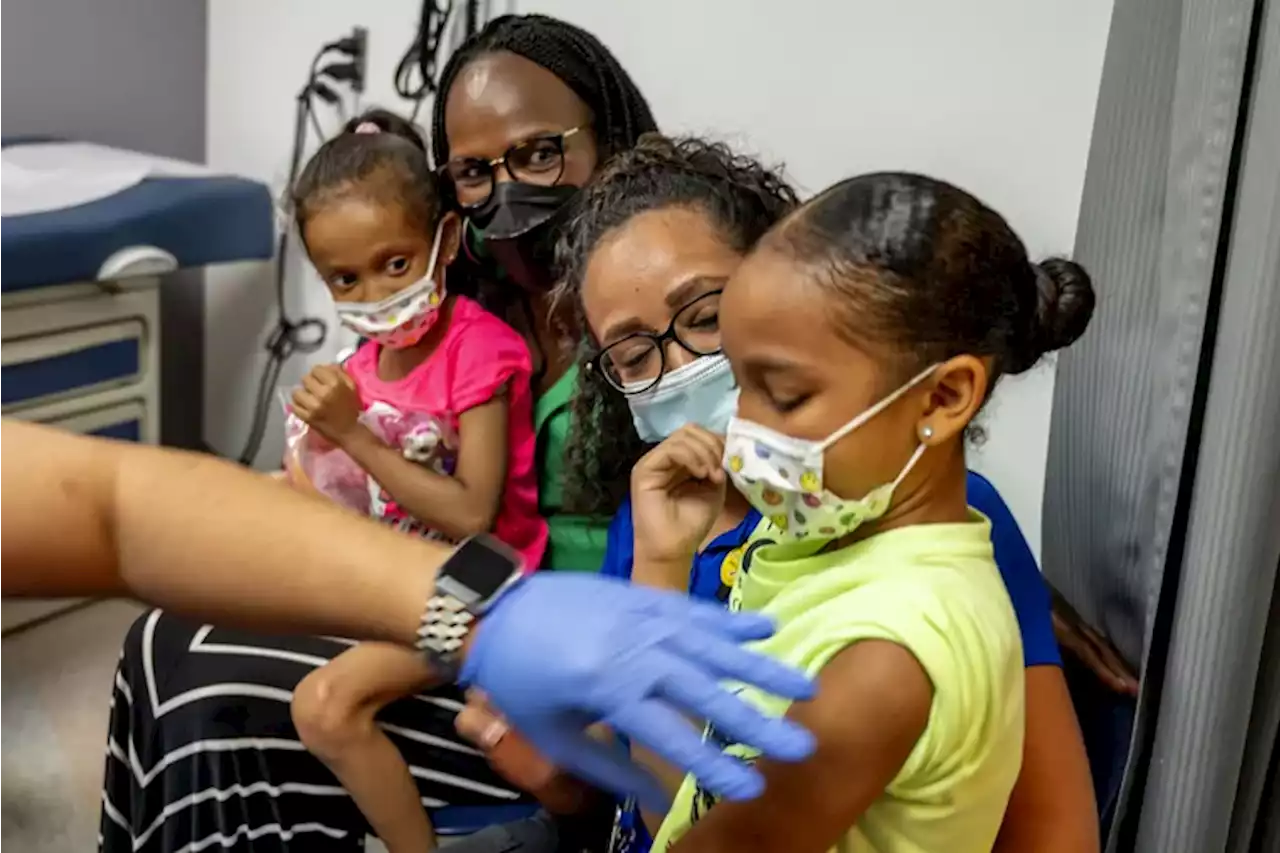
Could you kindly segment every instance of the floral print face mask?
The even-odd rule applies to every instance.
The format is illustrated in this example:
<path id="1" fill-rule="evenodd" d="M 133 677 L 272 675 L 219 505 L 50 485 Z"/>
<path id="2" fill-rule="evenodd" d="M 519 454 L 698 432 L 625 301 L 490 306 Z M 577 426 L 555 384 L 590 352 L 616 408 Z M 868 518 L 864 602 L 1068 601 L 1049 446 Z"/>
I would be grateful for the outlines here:
<path id="1" fill-rule="evenodd" d="M 771 524 L 780 538 L 791 541 L 810 539 L 833 540 L 847 535 L 864 523 L 882 517 L 890 507 L 894 492 L 918 462 L 927 447 L 921 443 L 893 482 L 874 488 L 860 499 L 844 499 L 824 488 L 823 465 L 825 451 L 841 439 L 869 421 L 930 375 L 935 368 L 935 364 L 822 440 L 799 439 L 736 417 L 730 421 L 726 436 L 724 464 L 734 485 Z"/>

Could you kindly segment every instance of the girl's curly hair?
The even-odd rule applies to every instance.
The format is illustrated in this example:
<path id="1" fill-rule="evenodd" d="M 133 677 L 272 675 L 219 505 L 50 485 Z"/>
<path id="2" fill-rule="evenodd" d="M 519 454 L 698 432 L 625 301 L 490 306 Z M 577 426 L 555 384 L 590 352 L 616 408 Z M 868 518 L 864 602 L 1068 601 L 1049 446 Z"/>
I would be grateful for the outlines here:
<path id="1" fill-rule="evenodd" d="M 572 201 L 567 223 L 557 246 L 556 259 L 563 278 L 553 294 L 553 314 L 562 318 L 562 332 L 575 343 L 577 363 L 583 367 L 599 348 L 585 321 L 581 296 L 584 274 L 593 253 L 605 236 L 643 212 L 675 207 L 693 208 L 707 215 L 734 249 L 745 254 L 772 226 L 798 205 L 798 196 L 778 168 L 769 168 L 750 157 L 734 153 L 726 144 L 691 137 L 672 139 L 648 132 L 634 148 L 613 157 Z M 628 492 L 630 470 L 647 448 L 636 434 L 626 399 L 595 372 L 582 368 L 572 403 L 572 424 L 566 456 L 565 510 L 580 514 L 611 515 Z"/>

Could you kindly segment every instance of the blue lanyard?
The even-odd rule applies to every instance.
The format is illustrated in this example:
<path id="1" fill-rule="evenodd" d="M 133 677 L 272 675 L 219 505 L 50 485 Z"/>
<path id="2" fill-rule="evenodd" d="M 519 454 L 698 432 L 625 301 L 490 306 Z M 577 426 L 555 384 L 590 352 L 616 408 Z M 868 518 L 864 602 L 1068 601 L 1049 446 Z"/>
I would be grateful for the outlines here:
<path id="1" fill-rule="evenodd" d="M 608 853 L 644 853 L 650 849 L 651 841 L 643 824 L 638 805 L 634 797 L 629 797 L 617 807 L 612 831 L 607 849 Z"/>

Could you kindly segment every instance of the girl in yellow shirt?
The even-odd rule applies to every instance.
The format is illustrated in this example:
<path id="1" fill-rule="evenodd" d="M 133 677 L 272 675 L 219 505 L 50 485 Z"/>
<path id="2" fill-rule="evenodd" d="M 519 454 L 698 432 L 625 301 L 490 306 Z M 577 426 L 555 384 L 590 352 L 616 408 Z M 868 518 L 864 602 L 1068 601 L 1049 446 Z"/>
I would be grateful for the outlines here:
<path id="1" fill-rule="evenodd" d="M 632 484 L 639 562 L 687 566 L 731 481 L 768 520 L 739 572 L 730 604 L 772 614 L 780 629 L 758 647 L 817 676 L 817 698 L 793 706 L 744 686 L 741 695 L 771 713 L 801 722 L 817 736 L 817 753 L 804 763 L 757 762 L 767 782 L 763 796 L 750 802 L 716 802 L 692 778 L 684 780 L 653 849 L 693 853 L 716 851 L 966 853 L 991 850 L 1020 766 L 1023 734 L 1023 665 L 1016 621 L 993 560 L 987 521 L 966 506 L 965 433 L 1003 374 L 1024 372 L 1083 333 L 1095 300 L 1087 273 L 1069 260 L 1030 263 L 1023 244 L 999 215 L 955 186 L 915 174 L 883 173 L 844 180 L 772 228 L 725 285 L 719 319 L 723 348 L 741 390 L 737 413 L 724 438 L 688 424 L 638 465 Z M 726 750 L 754 762 L 730 730 L 709 732 Z M 668 759 L 686 745 L 672 743 Z"/>

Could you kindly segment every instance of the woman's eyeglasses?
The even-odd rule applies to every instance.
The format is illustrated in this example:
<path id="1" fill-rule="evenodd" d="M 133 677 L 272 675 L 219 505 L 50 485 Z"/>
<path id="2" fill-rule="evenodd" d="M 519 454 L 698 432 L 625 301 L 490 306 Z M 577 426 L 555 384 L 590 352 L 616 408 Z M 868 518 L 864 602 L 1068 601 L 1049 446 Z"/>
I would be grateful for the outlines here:
<path id="1" fill-rule="evenodd" d="M 464 207 L 474 207 L 484 204 L 493 193 L 497 168 L 504 167 L 514 181 L 541 186 L 552 186 L 558 183 L 564 173 L 566 140 L 586 129 L 589 125 L 582 125 L 557 134 L 540 135 L 520 142 L 510 148 L 499 157 L 493 159 L 465 158 L 449 161 L 441 169 L 454 186 L 458 203 Z"/>
<path id="2" fill-rule="evenodd" d="M 666 370 L 666 343 L 673 340 L 685 350 L 696 356 L 716 355 L 721 351 L 719 320 L 719 303 L 722 290 L 718 289 L 704 294 L 678 310 L 667 329 L 661 334 L 638 332 L 614 342 L 602 350 L 588 362 L 586 369 L 601 374 L 612 387 L 628 396 L 643 393 L 655 387 Z"/>

